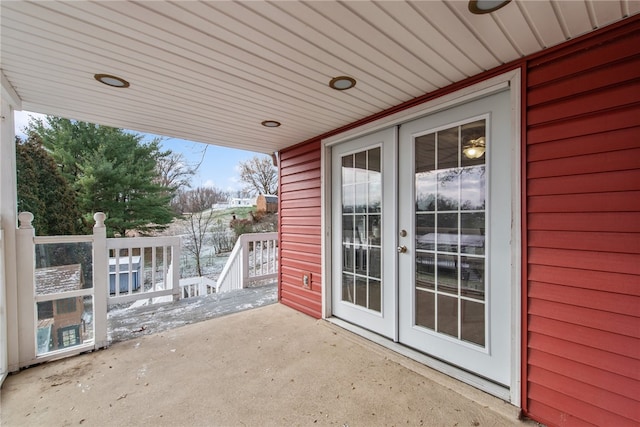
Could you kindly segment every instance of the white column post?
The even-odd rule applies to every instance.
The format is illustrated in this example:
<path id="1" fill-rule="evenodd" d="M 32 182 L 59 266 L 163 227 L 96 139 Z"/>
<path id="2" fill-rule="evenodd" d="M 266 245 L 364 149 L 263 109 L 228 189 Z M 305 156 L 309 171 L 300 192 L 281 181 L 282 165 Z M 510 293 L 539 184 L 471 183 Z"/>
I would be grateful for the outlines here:
<path id="1" fill-rule="evenodd" d="M 18 300 L 19 367 L 30 366 L 35 360 L 37 355 L 36 344 L 37 314 L 35 300 L 35 231 L 31 223 L 34 217 L 31 212 L 21 212 L 18 216 L 20 224 L 16 234 L 16 244 Z"/>
<path id="2" fill-rule="evenodd" d="M 16 259 L 17 198 L 14 117 L 14 110 L 21 110 L 21 100 L 1 70 L 0 71 L 0 102 L 1 106 L 0 119 L 0 230 L 2 237 L 0 255 L 4 259 L 0 259 L 0 379 L 4 377 L 7 371 L 15 371 L 19 369 L 18 298 Z"/>
<path id="3" fill-rule="evenodd" d="M 108 346 L 107 320 L 108 300 L 109 295 L 108 284 L 109 280 L 108 267 L 108 253 L 105 220 L 106 216 L 102 211 L 94 214 L 95 224 L 93 230 L 93 274 L 94 296 L 93 300 L 94 318 L 95 348 L 100 348 Z"/>

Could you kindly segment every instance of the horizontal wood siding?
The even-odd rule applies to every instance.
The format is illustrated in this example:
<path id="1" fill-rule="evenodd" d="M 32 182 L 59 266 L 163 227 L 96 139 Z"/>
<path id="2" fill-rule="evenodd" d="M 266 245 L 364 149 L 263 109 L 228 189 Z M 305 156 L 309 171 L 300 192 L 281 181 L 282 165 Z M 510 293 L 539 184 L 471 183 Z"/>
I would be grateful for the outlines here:
<path id="1" fill-rule="evenodd" d="M 285 150 L 280 153 L 280 287 L 279 296 L 282 303 L 317 318 L 321 318 L 321 202 L 320 139 L 312 142 Z M 306 273 L 311 273 L 311 284 L 310 289 L 303 288 L 302 275 Z"/>
<path id="2" fill-rule="evenodd" d="M 640 423 L 640 26 L 637 20 L 614 38 L 606 35 L 530 61 L 527 69 L 526 153 L 527 270 L 526 410 L 533 418 L 550 425 L 567 426 L 636 426 Z"/>

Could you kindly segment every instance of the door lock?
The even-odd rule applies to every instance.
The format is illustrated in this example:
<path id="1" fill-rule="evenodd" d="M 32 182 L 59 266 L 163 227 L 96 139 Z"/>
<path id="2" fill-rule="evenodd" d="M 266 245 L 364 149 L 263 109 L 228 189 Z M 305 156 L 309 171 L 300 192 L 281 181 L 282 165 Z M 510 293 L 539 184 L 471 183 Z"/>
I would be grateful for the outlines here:
<path id="1" fill-rule="evenodd" d="M 407 247 L 403 245 L 404 246 L 398 246 L 397 250 L 399 254 L 400 253 L 406 253 L 407 251 Z"/>
<path id="2" fill-rule="evenodd" d="M 400 234 L 400 237 L 406 237 L 407 235 L 407 231 L 403 229 L 404 230 L 401 230 L 399 234 Z"/>

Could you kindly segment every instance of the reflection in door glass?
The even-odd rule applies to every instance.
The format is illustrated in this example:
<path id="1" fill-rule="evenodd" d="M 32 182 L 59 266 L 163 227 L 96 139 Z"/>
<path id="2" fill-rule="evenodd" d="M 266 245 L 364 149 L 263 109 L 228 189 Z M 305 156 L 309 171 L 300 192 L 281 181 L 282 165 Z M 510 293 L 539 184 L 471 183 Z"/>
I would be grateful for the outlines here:
<path id="1" fill-rule="evenodd" d="M 37 356 L 51 352 L 88 343 L 94 340 L 93 307 L 93 295 L 78 295 L 79 291 L 93 288 L 93 270 L 92 245 L 88 242 L 73 242 L 75 243 L 36 244 L 35 295 L 38 300 L 35 304 L 36 318 L 36 334 Z"/>
<path id="2" fill-rule="evenodd" d="M 381 150 L 379 147 L 342 156 L 342 181 L 341 185 L 342 195 L 342 300 L 380 313 L 382 292 L 381 273 L 381 211 L 382 207 Z"/>
<path id="3" fill-rule="evenodd" d="M 482 119 L 440 130 L 414 138 L 415 170 L 415 325 L 484 347 L 486 332 L 485 310 L 486 176 L 485 160 L 486 140 L 486 120 Z"/>

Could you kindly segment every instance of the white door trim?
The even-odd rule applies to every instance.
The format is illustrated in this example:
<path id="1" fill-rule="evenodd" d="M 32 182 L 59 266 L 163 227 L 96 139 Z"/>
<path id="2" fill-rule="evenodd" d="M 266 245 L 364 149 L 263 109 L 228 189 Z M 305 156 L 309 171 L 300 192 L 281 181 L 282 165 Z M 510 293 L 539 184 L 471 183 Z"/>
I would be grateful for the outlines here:
<path id="1" fill-rule="evenodd" d="M 521 201 L 522 194 L 521 169 L 521 70 L 518 68 L 422 104 L 377 120 L 322 140 L 321 145 L 321 176 L 322 278 L 322 316 L 326 319 L 332 316 L 331 297 L 331 211 L 331 146 L 388 127 L 394 126 L 454 106 L 474 100 L 510 87 L 510 108 L 511 114 L 510 133 L 512 142 L 510 157 L 512 164 L 512 230 L 511 274 L 513 286 L 511 301 L 512 327 L 511 332 L 511 381 L 508 400 L 515 406 L 521 406 L 521 272 L 522 258 L 521 249 L 522 217 Z M 446 372 L 451 376 L 475 386 L 492 394 L 496 394 L 495 389 L 469 380 L 468 375 L 458 375 L 454 372 Z M 394 343 L 388 339 L 390 346 Z"/>

